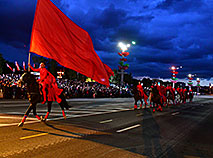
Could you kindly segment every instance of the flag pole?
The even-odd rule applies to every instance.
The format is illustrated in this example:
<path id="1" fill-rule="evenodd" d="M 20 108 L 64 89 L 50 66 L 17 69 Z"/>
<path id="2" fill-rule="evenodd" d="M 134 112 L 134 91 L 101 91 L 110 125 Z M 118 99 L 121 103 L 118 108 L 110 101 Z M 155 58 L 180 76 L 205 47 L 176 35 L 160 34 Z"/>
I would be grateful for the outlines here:
<path id="1" fill-rule="evenodd" d="M 28 63 L 29 64 L 30 64 L 30 60 L 31 54 L 29 51 L 28 59 Z M 30 66 L 28 65 L 28 71 L 29 73 L 30 71 Z"/>

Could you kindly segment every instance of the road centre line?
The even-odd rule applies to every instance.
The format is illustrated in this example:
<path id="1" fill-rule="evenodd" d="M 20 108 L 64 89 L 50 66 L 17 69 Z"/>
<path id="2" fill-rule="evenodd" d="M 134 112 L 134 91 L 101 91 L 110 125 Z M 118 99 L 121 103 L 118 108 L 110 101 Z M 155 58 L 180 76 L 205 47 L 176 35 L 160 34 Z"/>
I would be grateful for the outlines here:
<path id="1" fill-rule="evenodd" d="M 126 131 L 131 129 L 136 128 L 142 125 L 138 124 L 133 126 L 132 126 L 119 130 L 115 131 L 118 133 L 122 133 L 120 132 Z"/>
<path id="2" fill-rule="evenodd" d="M 32 136 L 21 137 L 20 139 L 22 140 L 36 137 L 47 135 L 49 133 L 40 133 L 42 134 L 30 135 Z"/>
<path id="3" fill-rule="evenodd" d="M 113 121 L 111 118 L 110 120 L 105 120 L 98 123 L 104 124 L 102 123 L 108 123 Z"/>

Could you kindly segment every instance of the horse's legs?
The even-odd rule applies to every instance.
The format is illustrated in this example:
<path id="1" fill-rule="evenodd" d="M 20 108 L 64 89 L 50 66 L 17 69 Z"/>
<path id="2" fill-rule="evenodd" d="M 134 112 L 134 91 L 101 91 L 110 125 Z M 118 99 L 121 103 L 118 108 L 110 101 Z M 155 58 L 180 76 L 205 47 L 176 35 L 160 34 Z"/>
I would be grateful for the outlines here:
<path id="1" fill-rule="evenodd" d="M 38 120 L 42 119 L 37 115 L 36 110 L 36 104 L 32 104 L 32 102 L 26 111 L 23 118 L 22 117 L 22 121 L 17 125 L 20 127 L 22 127 L 25 121 L 32 109 L 33 109 L 33 113 Z"/>
<path id="2" fill-rule="evenodd" d="M 141 98 L 140 100 L 141 104 L 140 105 L 141 110 L 142 108 L 143 102 Z"/>
<path id="3" fill-rule="evenodd" d="M 61 104 L 60 102 L 59 105 L 64 107 L 65 108 L 67 109 L 65 110 L 69 110 L 70 106 L 68 104 L 64 95 L 63 94 L 62 92 L 59 96 L 61 100 Z"/>
<path id="4" fill-rule="evenodd" d="M 135 98 L 134 110 L 138 109 L 137 108 L 137 105 L 138 99 Z"/>
<path id="5" fill-rule="evenodd" d="M 48 110 L 44 118 L 44 121 L 48 118 L 50 111 L 51 113 L 52 101 L 48 101 L 47 104 Z"/>
<path id="6" fill-rule="evenodd" d="M 34 116 L 39 120 L 41 120 L 40 116 L 37 115 L 36 109 L 36 105 L 35 103 L 32 107 Z"/>
<path id="7" fill-rule="evenodd" d="M 148 105 L 147 101 L 148 97 L 149 96 L 144 95 L 144 96 L 145 108 L 146 106 L 147 105 Z"/>
<path id="8" fill-rule="evenodd" d="M 163 95 L 164 107 L 166 107 L 167 103 L 167 97 L 166 99 L 165 95 Z"/>
<path id="9" fill-rule="evenodd" d="M 59 102 L 59 104 L 62 110 L 62 112 L 64 119 L 66 119 L 66 115 L 64 111 L 64 105 L 62 100 L 60 104 Z"/>

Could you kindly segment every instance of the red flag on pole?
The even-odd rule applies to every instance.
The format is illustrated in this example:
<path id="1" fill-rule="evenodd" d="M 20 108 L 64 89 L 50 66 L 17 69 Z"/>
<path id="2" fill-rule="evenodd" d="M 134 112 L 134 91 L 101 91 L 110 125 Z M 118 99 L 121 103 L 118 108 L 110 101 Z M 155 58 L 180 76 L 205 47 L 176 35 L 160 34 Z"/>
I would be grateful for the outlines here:
<path id="1" fill-rule="evenodd" d="M 12 67 L 7 63 L 6 62 L 6 66 L 9 68 L 10 68 L 11 71 L 13 71 Z"/>
<path id="2" fill-rule="evenodd" d="M 20 71 L 20 68 L 17 62 L 18 61 L 15 61 L 15 65 L 16 65 L 18 71 Z"/>
<path id="3" fill-rule="evenodd" d="M 24 60 L 23 62 L 23 68 L 25 72 L 26 70 L 26 66 Z"/>
<path id="4" fill-rule="evenodd" d="M 114 76 L 114 73 L 111 68 L 107 65 L 103 63 L 106 71 L 107 71 L 108 77 Z"/>
<path id="5" fill-rule="evenodd" d="M 109 86 L 109 78 L 106 70 L 104 65 L 94 50 L 92 41 L 88 33 L 72 21 L 62 12 L 49 0 L 38 0 L 35 14 L 32 32 L 31 37 L 30 52 L 32 52 L 42 56 L 56 60 L 60 64 L 65 67 L 72 69 L 102 84 Z"/>

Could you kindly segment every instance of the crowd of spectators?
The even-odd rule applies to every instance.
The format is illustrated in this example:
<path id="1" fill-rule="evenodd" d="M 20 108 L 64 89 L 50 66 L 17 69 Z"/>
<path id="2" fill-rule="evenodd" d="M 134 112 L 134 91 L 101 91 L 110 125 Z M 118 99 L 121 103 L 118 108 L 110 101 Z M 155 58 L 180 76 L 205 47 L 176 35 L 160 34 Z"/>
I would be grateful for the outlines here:
<path id="1" fill-rule="evenodd" d="M 67 98 L 103 98 L 105 97 L 109 98 L 109 97 L 113 98 L 118 97 L 131 97 L 132 95 L 130 89 L 131 88 L 127 85 L 123 86 L 122 88 L 117 86 L 113 84 L 110 85 L 110 87 L 107 87 L 97 83 L 89 82 L 85 82 L 74 80 L 69 80 L 63 79 L 59 81 L 58 82 L 60 87 L 64 89 L 64 92 Z"/>
<path id="2" fill-rule="evenodd" d="M 58 81 L 57 79 L 58 85 L 59 87 L 64 89 L 64 93 L 67 99 L 68 98 L 107 98 L 112 97 L 110 98 L 121 97 L 130 97 L 132 96 L 130 88 L 128 85 L 122 86 L 124 87 L 119 87 L 114 84 L 112 84 L 108 87 L 102 85 L 94 82 L 86 82 L 74 80 L 63 79 L 59 79 Z M 27 94 L 26 90 L 24 86 L 17 85 L 17 81 L 20 79 L 21 75 L 19 74 L 9 74 L 5 75 L 4 74 L 0 75 L 0 94 L 1 94 L 0 98 L 11 99 L 25 99 L 27 98 Z"/>
<path id="3" fill-rule="evenodd" d="M 9 74 L 5 75 L 4 74 L 0 75 L 0 88 L 1 98 L 8 99 L 23 99 L 27 98 L 27 94 L 24 86 L 17 85 L 17 81 L 20 79 L 21 75 L 19 74 Z"/>

